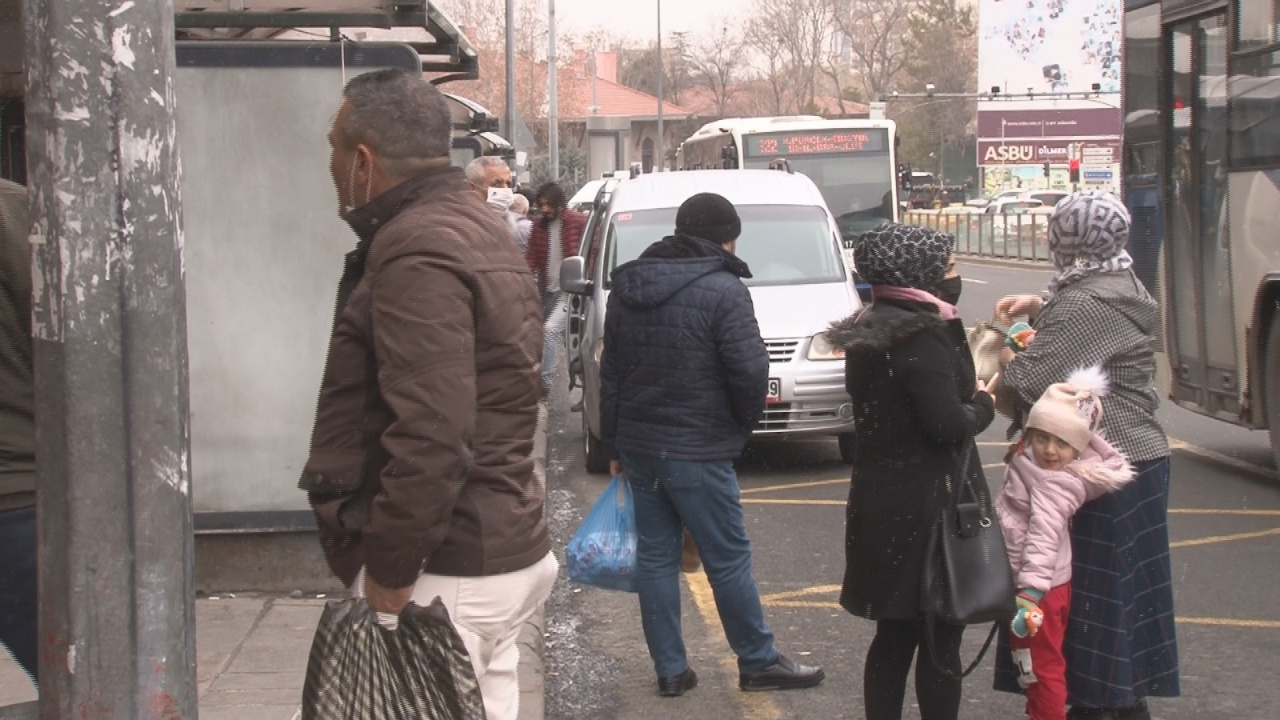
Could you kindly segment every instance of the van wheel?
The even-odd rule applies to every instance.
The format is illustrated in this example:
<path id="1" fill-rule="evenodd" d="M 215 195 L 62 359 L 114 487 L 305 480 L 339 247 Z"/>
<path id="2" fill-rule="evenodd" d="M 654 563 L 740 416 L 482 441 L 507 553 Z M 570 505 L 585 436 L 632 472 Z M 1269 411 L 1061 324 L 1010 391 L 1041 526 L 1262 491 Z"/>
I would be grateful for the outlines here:
<path id="1" fill-rule="evenodd" d="M 841 459 L 845 464 L 851 464 L 854 459 L 855 434 L 842 434 L 838 436 L 838 442 Z"/>
<path id="2" fill-rule="evenodd" d="M 1265 365 L 1265 411 L 1275 463 L 1280 470 L 1280 313 L 1272 319 L 1267 339 Z"/>
<path id="3" fill-rule="evenodd" d="M 602 441 L 592 434 L 586 418 L 585 407 L 582 416 L 582 432 L 583 436 L 586 471 L 592 474 L 603 474 L 609 472 L 609 459 L 606 454 Z"/>

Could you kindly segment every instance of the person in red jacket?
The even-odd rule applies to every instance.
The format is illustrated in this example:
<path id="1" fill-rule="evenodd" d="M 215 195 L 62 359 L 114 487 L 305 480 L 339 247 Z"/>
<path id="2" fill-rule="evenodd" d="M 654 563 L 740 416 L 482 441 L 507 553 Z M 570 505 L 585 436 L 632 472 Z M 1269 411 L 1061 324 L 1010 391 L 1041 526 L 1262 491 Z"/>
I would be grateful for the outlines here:
<path id="1" fill-rule="evenodd" d="M 530 235 L 526 261 L 536 280 L 542 301 L 542 314 L 544 325 L 544 338 L 542 362 L 542 391 L 544 397 L 548 395 L 557 365 L 567 317 L 567 303 L 559 284 L 560 266 L 564 258 L 578 255 L 587 220 L 587 215 L 567 208 L 567 196 L 557 183 L 549 182 L 540 187 L 535 196 L 535 202 L 539 210 L 539 216 Z"/>

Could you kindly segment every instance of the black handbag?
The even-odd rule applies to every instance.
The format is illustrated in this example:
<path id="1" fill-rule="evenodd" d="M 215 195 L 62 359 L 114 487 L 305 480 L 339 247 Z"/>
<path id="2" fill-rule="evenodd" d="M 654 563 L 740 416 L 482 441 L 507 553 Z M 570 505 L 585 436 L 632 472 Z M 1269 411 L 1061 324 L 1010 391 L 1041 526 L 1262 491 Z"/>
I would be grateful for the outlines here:
<path id="1" fill-rule="evenodd" d="M 935 522 L 927 545 L 922 582 L 922 609 L 926 622 L 929 652 L 936 666 L 946 674 L 956 676 L 938 661 L 933 641 L 935 625 L 940 621 L 955 625 L 993 623 L 990 632 L 978 656 L 958 677 L 964 677 L 971 673 L 981 661 L 995 636 L 999 623 L 1008 620 L 1016 611 L 1015 601 L 1016 589 L 1002 532 L 989 497 L 979 497 L 969 479 L 968 468 L 972 447 L 970 443 L 957 465 L 957 475 L 948 502 Z"/>

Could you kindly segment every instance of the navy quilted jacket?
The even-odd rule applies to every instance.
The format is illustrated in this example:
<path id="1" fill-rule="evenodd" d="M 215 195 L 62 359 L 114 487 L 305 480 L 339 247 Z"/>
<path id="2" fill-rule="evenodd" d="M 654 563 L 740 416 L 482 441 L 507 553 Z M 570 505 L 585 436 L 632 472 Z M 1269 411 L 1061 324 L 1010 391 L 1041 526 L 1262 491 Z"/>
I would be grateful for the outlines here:
<path id="1" fill-rule="evenodd" d="M 752 276 L 745 262 L 706 240 L 677 234 L 652 245 L 639 259 L 620 266 L 613 272 L 613 288 L 607 307 L 601 373 L 602 383 L 601 406 L 602 440 L 615 458 L 618 451 L 658 455 L 671 460 L 704 461 L 736 459 L 764 411 L 770 361 L 757 324 L 750 294 L 740 278 Z"/>

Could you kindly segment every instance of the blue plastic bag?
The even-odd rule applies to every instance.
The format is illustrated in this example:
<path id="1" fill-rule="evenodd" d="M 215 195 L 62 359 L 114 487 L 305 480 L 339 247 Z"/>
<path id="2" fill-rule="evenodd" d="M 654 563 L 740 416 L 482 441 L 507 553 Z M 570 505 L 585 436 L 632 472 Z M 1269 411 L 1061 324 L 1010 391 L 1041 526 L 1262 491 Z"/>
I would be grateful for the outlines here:
<path id="1" fill-rule="evenodd" d="M 636 592 L 636 547 L 637 543 L 634 501 L 628 482 L 615 475 L 567 545 L 566 560 L 570 581 L 618 591 Z"/>

